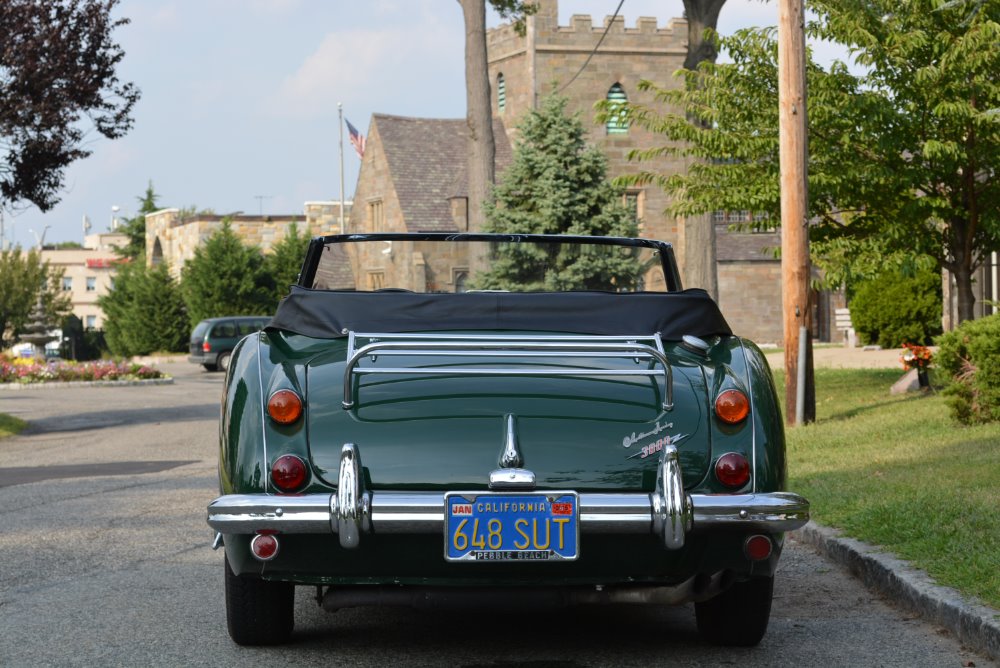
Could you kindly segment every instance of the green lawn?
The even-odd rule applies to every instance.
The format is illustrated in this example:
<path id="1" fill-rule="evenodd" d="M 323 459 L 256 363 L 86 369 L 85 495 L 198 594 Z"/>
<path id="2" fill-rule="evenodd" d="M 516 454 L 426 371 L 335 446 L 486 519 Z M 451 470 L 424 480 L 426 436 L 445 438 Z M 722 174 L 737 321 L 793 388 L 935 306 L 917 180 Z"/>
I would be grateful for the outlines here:
<path id="1" fill-rule="evenodd" d="M 17 418 L 4 414 L 0 413 L 0 439 L 12 435 L 19 433 L 26 425 L 25 422 Z"/>
<path id="2" fill-rule="evenodd" d="M 788 429 L 789 465 L 789 488 L 806 496 L 812 503 L 812 516 L 820 523 L 842 529 L 847 535 L 883 547 L 928 573 L 935 579 L 1000 610 L 1000 424 L 965 428 L 950 420 L 944 398 L 940 394 L 889 396 L 888 389 L 902 372 L 894 370 L 846 370 L 816 369 L 817 423 Z M 782 372 L 775 372 L 782 398 Z"/>

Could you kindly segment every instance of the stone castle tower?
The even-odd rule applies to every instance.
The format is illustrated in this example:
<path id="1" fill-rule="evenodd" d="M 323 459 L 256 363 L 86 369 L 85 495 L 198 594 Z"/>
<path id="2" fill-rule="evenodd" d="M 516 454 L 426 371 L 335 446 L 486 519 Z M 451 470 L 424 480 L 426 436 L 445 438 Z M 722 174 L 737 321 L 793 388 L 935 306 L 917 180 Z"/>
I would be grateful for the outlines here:
<path id="1" fill-rule="evenodd" d="M 667 157 L 641 164 L 627 161 L 629 150 L 649 148 L 663 144 L 662 138 L 637 127 L 626 127 L 613 122 L 606 124 L 596 122 L 594 104 L 604 99 L 652 103 L 652 95 L 638 90 L 638 82 L 645 79 L 664 87 L 681 87 L 683 83 L 672 74 L 684 65 L 687 42 L 687 23 L 685 19 L 672 19 L 662 28 L 655 18 L 639 17 L 633 27 L 627 27 L 623 17 L 606 17 L 602 25 L 594 25 L 589 15 L 573 15 L 568 26 L 558 25 L 558 0 L 536 0 L 537 12 L 526 20 L 526 34 L 520 37 L 511 25 L 505 25 L 487 32 L 488 68 L 492 91 L 493 114 L 502 120 L 512 141 L 516 141 L 516 127 L 525 113 L 538 106 L 543 97 L 555 92 L 569 99 L 568 110 L 578 113 L 588 133 L 588 141 L 601 149 L 608 159 L 609 177 L 646 170 L 667 174 L 686 171 L 685 160 Z M 683 273 L 684 243 L 684 222 L 663 213 L 668 203 L 665 195 L 656 185 L 629 189 L 625 202 L 637 215 L 642 236 L 664 240 L 672 243 Z M 599 47 L 595 49 L 607 27 L 607 34 Z"/>

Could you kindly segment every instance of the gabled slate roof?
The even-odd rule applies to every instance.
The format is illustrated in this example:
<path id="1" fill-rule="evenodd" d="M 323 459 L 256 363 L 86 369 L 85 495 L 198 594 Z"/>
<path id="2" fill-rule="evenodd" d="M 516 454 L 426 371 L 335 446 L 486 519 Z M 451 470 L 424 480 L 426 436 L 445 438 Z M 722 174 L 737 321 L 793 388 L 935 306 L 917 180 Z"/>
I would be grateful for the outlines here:
<path id="1" fill-rule="evenodd" d="M 407 230 L 413 232 L 442 232 L 457 231 L 453 222 L 449 198 L 466 195 L 467 145 L 468 127 L 465 119 L 436 119 L 404 117 L 384 114 L 373 114 L 373 123 L 377 129 Z M 498 175 L 511 161 L 511 148 L 501 121 L 494 118 L 494 134 L 496 146 L 496 166 Z"/>

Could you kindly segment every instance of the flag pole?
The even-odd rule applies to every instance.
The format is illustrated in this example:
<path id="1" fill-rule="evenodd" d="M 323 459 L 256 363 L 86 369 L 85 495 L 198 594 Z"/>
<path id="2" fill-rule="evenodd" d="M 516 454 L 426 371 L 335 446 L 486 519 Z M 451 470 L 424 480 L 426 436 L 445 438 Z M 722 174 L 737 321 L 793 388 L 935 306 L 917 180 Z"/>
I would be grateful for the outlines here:
<path id="1" fill-rule="evenodd" d="M 342 103 L 338 102 L 339 130 L 339 148 L 340 170 L 340 213 L 339 217 L 340 233 L 344 235 L 345 229 L 344 208 L 345 204 L 344 195 L 344 163 L 343 140 L 343 118 Z"/>

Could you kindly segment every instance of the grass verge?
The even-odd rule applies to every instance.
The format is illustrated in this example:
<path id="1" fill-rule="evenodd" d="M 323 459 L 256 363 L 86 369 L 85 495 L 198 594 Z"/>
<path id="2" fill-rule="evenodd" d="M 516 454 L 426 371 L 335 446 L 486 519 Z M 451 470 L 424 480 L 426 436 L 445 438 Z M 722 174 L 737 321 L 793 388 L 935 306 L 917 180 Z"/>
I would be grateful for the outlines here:
<path id="1" fill-rule="evenodd" d="M 5 414 L 0 413 L 0 439 L 17 434 L 26 427 L 27 423 L 15 417 Z"/>
<path id="2" fill-rule="evenodd" d="M 816 369 L 817 420 L 814 424 L 787 429 L 789 488 L 811 500 L 813 518 L 825 525 L 840 528 L 849 536 L 883 547 L 931 575 L 935 580 L 1000 610 L 1000 487 L 996 484 L 1000 465 L 1000 424 L 965 427 L 951 421 L 942 395 L 889 395 L 888 390 L 901 373 L 895 370 Z M 774 373 L 782 397 L 782 372 Z"/>

